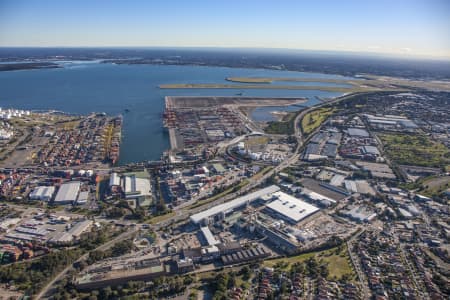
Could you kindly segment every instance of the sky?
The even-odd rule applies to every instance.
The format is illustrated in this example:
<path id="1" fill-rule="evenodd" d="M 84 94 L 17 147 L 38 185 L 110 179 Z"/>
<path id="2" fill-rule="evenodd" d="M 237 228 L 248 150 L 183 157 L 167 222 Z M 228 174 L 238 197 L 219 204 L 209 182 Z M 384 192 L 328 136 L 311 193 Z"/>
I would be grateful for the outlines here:
<path id="1" fill-rule="evenodd" d="M 450 0 L 303 0 L 175 0 L 153 1 L 79 0 L 0 0 L 0 47 L 24 46 L 29 47 L 114 47 L 220 47 L 281 48 L 311 50 L 369 52 L 407 56 L 423 56 L 450 59 Z"/>

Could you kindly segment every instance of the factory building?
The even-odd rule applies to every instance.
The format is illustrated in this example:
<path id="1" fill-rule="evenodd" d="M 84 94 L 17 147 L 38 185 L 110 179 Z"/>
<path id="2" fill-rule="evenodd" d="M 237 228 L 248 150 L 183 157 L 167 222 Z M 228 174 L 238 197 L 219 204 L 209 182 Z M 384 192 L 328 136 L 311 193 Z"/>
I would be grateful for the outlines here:
<path id="1" fill-rule="evenodd" d="M 61 185 L 55 198 L 54 203 L 58 205 L 70 204 L 75 202 L 77 199 L 79 192 L 81 183 L 78 181 L 72 181 L 74 182 L 65 183 Z"/>
<path id="2" fill-rule="evenodd" d="M 207 222 L 211 219 L 218 216 L 222 218 L 227 214 L 233 211 L 238 208 L 246 205 L 254 201 L 263 197 L 268 197 L 281 189 L 277 186 L 273 185 L 268 187 L 238 198 L 220 205 L 215 206 L 209 209 L 193 215 L 190 217 L 191 223 L 198 224 Z"/>
<path id="3" fill-rule="evenodd" d="M 257 220 L 254 224 L 256 232 L 262 236 L 267 237 L 266 241 L 280 250 L 289 254 L 294 254 L 298 250 L 299 246 L 298 242 L 294 239 L 283 232 L 272 226 L 266 223 Z"/>
<path id="4" fill-rule="evenodd" d="M 209 246 L 214 246 L 220 243 L 220 242 L 215 239 L 212 233 L 209 228 L 210 227 L 204 226 L 206 227 L 201 227 L 201 231 L 206 241 Z"/>
<path id="5" fill-rule="evenodd" d="M 282 192 L 277 192 L 272 195 L 277 198 L 265 206 L 272 213 L 289 222 L 294 224 L 299 222 L 305 218 L 315 213 L 320 210 L 318 208 L 301 200 Z"/>
<path id="6" fill-rule="evenodd" d="M 53 186 L 41 186 L 37 187 L 30 193 L 29 198 L 32 200 L 36 200 L 47 201 L 47 202 L 51 200 L 55 191 L 55 187 Z"/>
<path id="7" fill-rule="evenodd" d="M 228 265 L 242 263 L 265 258 L 271 255 L 270 254 L 270 253 L 262 247 L 261 246 L 257 246 L 257 247 L 239 251 L 235 253 L 231 254 L 224 255 L 221 257 L 223 265 Z"/>

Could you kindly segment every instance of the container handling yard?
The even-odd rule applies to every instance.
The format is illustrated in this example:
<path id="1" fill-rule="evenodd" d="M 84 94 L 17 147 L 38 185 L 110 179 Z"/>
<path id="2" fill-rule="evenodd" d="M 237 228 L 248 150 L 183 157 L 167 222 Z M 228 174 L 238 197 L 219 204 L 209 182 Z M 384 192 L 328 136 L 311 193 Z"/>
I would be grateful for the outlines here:
<path id="1" fill-rule="evenodd" d="M 226 140 L 230 140 L 238 136 L 256 132 L 262 132 L 258 125 L 244 114 L 239 107 L 283 106 L 304 103 L 306 100 L 302 98 L 268 98 L 246 97 L 165 97 L 164 127 L 169 131 L 171 149 L 175 150 L 195 148 L 197 145 L 206 144 L 214 144 Z"/>
<path id="2" fill-rule="evenodd" d="M 88 166 L 116 164 L 119 158 L 122 126 L 122 116 L 111 117 L 101 113 L 84 116 L 73 116 L 55 112 L 35 113 L 28 112 L 4 119 L 3 124 L 9 131 L 4 130 L 8 135 L 4 134 L 2 141 L 7 151 L 2 151 L 1 158 L 3 167 L 29 167 L 33 166 L 50 167 L 65 167 Z"/>

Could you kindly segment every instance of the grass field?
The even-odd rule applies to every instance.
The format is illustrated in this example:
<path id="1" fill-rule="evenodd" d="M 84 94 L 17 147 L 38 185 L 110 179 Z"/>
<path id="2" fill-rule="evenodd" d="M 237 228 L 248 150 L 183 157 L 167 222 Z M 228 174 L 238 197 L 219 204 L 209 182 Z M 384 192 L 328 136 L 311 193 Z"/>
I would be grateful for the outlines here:
<path id="1" fill-rule="evenodd" d="M 328 264 L 329 278 L 340 278 L 344 275 L 348 275 L 353 276 L 354 274 L 348 254 L 346 245 L 344 246 L 340 252 L 336 253 L 338 247 L 318 252 L 313 252 L 302 254 L 295 256 L 285 258 L 281 258 L 270 260 L 266 260 L 263 264 L 268 267 L 272 267 L 281 262 L 288 263 L 283 269 L 287 271 L 292 264 L 299 262 L 303 262 L 312 257 L 318 260 L 322 260 Z"/>
<path id="2" fill-rule="evenodd" d="M 246 145 L 251 146 L 265 145 L 269 142 L 269 138 L 265 136 L 251 136 L 253 137 L 248 137 L 245 141 Z"/>
<path id="3" fill-rule="evenodd" d="M 289 135 L 294 134 L 295 131 L 294 124 L 296 116 L 301 112 L 299 111 L 297 112 L 291 112 L 287 114 L 284 116 L 282 121 L 274 121 L 268 122 L 268 124 L 264 130 L 266 133 L 271 134 L 280 134 Z"/>
<path id="4" fill-rule="evenodd" d="M 442 176 L 440 177 L 436 177 L 428 178 L 422 182 L 424 189 L 422 193 L 426 195 L 426 196 L 430 196 L 439 195 L 449 188 L 450 188 L 450 176 Z"/>
<path id="5" fill-rule="evenodd" d="M 417 181 L 413 183 L 407 183 L 400 186 L 404 188 L 410 190 L 416 190 L 419 194 L 430 197 L 437 196 L 441 194 L 450 187 L 450 176 L 430 176 L 428 177 L 422 178 Z"/>
<path id="6" fill-rule="evenodd" d="M 175 216 L 176 213 L 174 212 L 170 212 L 168 213 L 163 215 L 157 216 L 150 218 L 147 222 L 151 224 L 156 224 L 160 222 L 164 221 L 174 216 Z"/>
<path id="7" fill-rule="evenodd" d="M 305 115 L 301 121 L 301 125 L 303 133 L 306 135 L 310 134 L 312 132 L 317 128 L 332 114 L 337 110 L 333 108 L 330 108 L 324 107 L 313 111 Z"/>
<path id="8" fill-rule="evenodd" d="M 388 156 L 395 162 L 399 164 L 410 165 L 414 165 L 428 167 L 434 167 L 443 168 L 450 165 L 450 150 L 444 145 L 438 142 L 433 141 L 429 138 L 423 135 L 415 134 L 389 134 L 386 133 L 378 135 L 384 145 L 384 149 Z"/>

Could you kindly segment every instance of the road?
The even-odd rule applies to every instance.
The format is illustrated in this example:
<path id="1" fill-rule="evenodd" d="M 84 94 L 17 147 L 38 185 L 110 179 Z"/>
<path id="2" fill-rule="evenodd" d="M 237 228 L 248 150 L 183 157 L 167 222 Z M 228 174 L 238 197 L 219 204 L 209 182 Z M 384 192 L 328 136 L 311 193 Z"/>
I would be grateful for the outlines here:
<path id="1" fill-rule="evenodd" d="M 300 154 L 308 140 L 303 137 L 299 123 L 306 114 L 314 110 L 323 106 L 334 104 L 354 96 L 355 94 L 342 96 L 309 108 L 299 113 L 294 121 L 295 135 L 297 142 L 297 146 L 294 152 L 288 157 L 283 162 L 266 173 L 260 176 L 255 180 L 250 179 L 250 183 L 242 188 L 238 191 L 227 195 L 210 203 L 188 210 L 183 210 L 172 217 L 155 225 L 153 229 L 157 230 L 167 227 L 175 222 L 181 221 L 186 219 L 191 215 L 204 210 L 210 207 L 232 200 L 258 186 L 273 175 L 290 166 L 298 161 L 300 157 Z M 63 277 L 67 272 L 73 268 L 72 265 L 67 267 L 51 280 L 41 291 L 36 297 L 36 299 L 43 299 L 53 285 Z M 128 238 L 133 234 L 138 231 L 138 227 L 133 230 L 129 231 L 123 233 L 114 239 L 96 248 L 95 250 L 103 250 L 108 248 L 117 242 Z M 86 253 L 75 262 L 80 262 L 88 257 L 88 253 Z M 313 136 L 321 127 L 320 125 L 309 137 Z"/>
<path id="2" fill-rule="evenodd" d="M 357 274 L 363 294 L 363 299 L 369 299 L 371 295 L 371 292 L 366 280 L 364 273 L 362 272 L 361 265 L 357 258 L 355 256 L 352 250 L 352 245 L 355 239 L 361 235 L 364 231 L 364 228 L 363 230 L 356 234 L 347 241 L 347 249 L 351 260 Z"/>
<path id="3" fill-rule="evenodd" d="M 188 210 L 183 210 L 175 215 L 175 216 L 155 225 L 156 230 L 167 227 L 172 224 L 186 219 L 191 215 L 234 199 L 239 196 L 246 193 L 252 189 L 258 186 L 271 176 L 292 165 L 298 161 L 305 146 L 311 137 L 322 128 L 322 125 L 317 128 L 305 138 L 302 133 L 300 123 L 301 119 L 308 113 L 321 107 L 334 104 L 355 96 L 357 94 L 351 94 L 335 98 L 330 101 L 324 102 L 306 109 L 299 113 L 296 117 L 294 121 L 295 136 L 297 140 L 297 146 L 294 152 L 280 164 L 265 174 L 264 174 L 255 180 L 250 178 L 250 183 L 242 188 L 237 192 L 229 194 L 212 202 L 210 202 L 196 208 Z M 228 143 L 222 145 L 222 148 L 229 145 Z"/>
<path id="4" fill-rule="evenodd" d="M 68 266 L 52 279 L 35 297 L 35 299 L 47 299 L 45 296 L 51 289 L 55 283 L 62 279 L 69 271 L 73 269 L 73 264 L 80 262 L 88 258 L 90 252 L 87 252 L 80 257 L 72 264 Z M 103 251 L 109 248 L 119 241 L 125 240 L 131 236 L 140 229 L 136 227 L 123 233 L 111 240 L 99 246 L 91 251 L 98 250 Z"/>
<path id="5" fill-rule="evenodd" d="M 412 281 L 413 285 L 414 283 L 416 296 L 420 299 L 429 299 L 428 295 L 425 295 L 427 289 L 425 287 L 422 283 L 421 279 L 418 276 L 417 271 L 411 262 L 411 260 L 407 258 L 406 251 L 404 247 L 404 244 L 401 242 L 397 233 L 394 226 L 391 230 L 395 242 L 398 246 L 398 251 L 404 267 L 407 269 L 407 273 L 409 273 L 409 278 L 413 280 Z"/>

